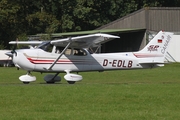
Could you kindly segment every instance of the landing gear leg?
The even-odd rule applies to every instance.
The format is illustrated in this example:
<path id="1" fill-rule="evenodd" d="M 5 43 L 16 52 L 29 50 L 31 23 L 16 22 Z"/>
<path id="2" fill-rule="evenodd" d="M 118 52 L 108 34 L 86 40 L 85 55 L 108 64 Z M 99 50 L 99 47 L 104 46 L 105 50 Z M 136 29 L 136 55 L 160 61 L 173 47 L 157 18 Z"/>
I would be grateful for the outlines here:
<path id="1" fill-rule="evenodd" d="M 24 84 L 29 84 L 30 82 L 23 81 Z M 30 71 L 27 71 L 27 75 L 31 75 Z"/>

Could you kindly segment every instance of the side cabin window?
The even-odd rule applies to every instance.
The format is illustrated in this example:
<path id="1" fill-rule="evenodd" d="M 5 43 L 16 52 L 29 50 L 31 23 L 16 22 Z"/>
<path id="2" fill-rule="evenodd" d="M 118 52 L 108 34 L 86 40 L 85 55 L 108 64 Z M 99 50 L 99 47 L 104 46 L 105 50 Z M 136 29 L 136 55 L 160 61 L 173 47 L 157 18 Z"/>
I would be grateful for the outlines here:
<path id="1" fill-rule="evenodd" d="M 55 53 L 60 54 L 64 49 L 64 47 L 62 47 L 56 46 L 56 48 Z M 67 55 L 71 55 L 71 48 L 68 48 L 65 52 L 64 54 Z"/>
<path id="2" fill-rule="evenodd" d="M 81 49 L 72 48 L 68 48 L 65 52 L 64 54 L 66 55 L 70 55 L 81 56 L 86 56 L 87 54 L 87 52 L 85 50 Z M 56 48 L 55 53 L 56 53 L 60 54 L 64 49 L 65 48 L 56 46 Z"/>
<path id="3" fill-rule="evenodd" d="M 53 46 L 53 45 L 49 43 L 51 42 L 44 42 L 44 43 L 38 46 L 37 48 L 43 49 L 43 50 L 47 52 L 51 52 L 59 54 L 64 50 L 64 47 L 57 46 Z M 86 56 L 88 53 L 93 54 L 89 51 L 84 49 L 74 48 L 68 48 L 65 52 L 64 54 L 67 55 L 82 56 Z"/>
<path id="4" fill-rule="evenodd" d="M 73 49 L 73 55 L 78 56 L 86 56 L 87 54 L 87 52 L 82 49 Z"/>
<path id="5" fill-rule="evenodd" d="M 69 48 L 65 51 L 65 55 L 71 55 L 72 50 L 73 49 Z"/>

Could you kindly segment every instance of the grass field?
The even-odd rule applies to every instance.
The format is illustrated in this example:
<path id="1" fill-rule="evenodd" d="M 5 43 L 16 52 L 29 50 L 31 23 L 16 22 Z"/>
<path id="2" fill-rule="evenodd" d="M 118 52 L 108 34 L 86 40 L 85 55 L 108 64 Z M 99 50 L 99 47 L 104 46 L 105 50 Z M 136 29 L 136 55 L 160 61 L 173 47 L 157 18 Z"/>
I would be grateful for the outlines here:
<path id="1" fill-rule="evenodd" d="M 18 80 L 18 77 L 26 72 L 22 70 L 16 70 L 16 68 L 0 68 L 0 119 L 3 120 L 51 120 L 179 120 L 180 118 L 180 64 L 175 63 L 173 64 L 168 64 L 163 67 L 154 69 L 119 71 L 108 71 L 100 73 L 96 72 L 90 72 L 80 73 L 84 79 L 80 82 L 70 86 L 64 79 L 61 83 L 51 84 L 45 84 L 43 78 L 45 74 L 33 73 L 37 78 L 37 81 L 26 85 L 22 83 Z"/>

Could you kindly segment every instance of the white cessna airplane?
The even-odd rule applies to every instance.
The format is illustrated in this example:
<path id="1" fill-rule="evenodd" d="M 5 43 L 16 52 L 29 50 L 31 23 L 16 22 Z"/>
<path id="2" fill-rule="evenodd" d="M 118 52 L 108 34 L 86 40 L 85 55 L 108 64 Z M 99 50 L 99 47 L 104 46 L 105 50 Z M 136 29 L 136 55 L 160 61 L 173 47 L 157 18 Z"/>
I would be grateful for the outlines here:
<path id="1" fill-rule="evenodd" d="M 77 81 L 82 80 L 82 76 L 74 73 L 74 72 L 93 71 L 117 70 L 149 68 L 159 67 L 164 65 L 164 59 L 170 42 L 172 38 L 173 33 L 160 31 L 142 50 L 135 52 L 108 53 L 103 53 L 95 54 L 97 53 L 92 53 L 87 49 L 91 46 L 94 46 L 100 43 L 105 42 L 109 39 L 115 39 L 120 37 L 118 36 L 110 35 L 101 33 L 81 36 L 49 41 L 48 42 L 44 42 L 34 49 L 25 49 L 15 50 L 10 53 L 7 53 L 7 55 L 12 56 L 12 59 L 16 67 L 21 68 L 27 71 L 27 74 L 19 77 L 20 80 L 24 83 L 28 83 L 36 80 L 36 77 L 31 75 L 32 71 L 36 72 L 47 73 L 55 73 L 54 75 L 50 74 L 46 75 L 43 79 L 48 83 L 52 83 L 57 82 L 61 80 L 61 77 L 57 75 L 62 72 L 64 72 L 67 74 L 63 77 L 69 84 L 73 84 Z M 11 41 L 10 44 L 14 44 Z"/>

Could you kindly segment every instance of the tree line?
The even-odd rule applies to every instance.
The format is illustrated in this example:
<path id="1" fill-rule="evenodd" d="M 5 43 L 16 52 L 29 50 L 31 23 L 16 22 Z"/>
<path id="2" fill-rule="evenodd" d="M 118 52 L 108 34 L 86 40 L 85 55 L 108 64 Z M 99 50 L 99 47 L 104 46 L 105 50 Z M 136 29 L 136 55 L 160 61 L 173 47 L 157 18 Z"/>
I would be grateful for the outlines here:
<path id="1" fill-rule="evenodd" d="M 26 39 L 27 35 L 31 35 L 39 33 L 45 33 L 49 34 L 59 32 L 57 33 L 66 32 L 80 31 L 87 30 L 92 30 L 124 16 L 135 11 L 140 9 L 144 7 L 176 7 L 180 6 L 180 0 L 160 0 L 162 1 L 156 0 L 41 0 L 37 1 L 31 0 L 0 0 L 0 49 L 8 49 L 8 42 L 12 40 L 16 40 L 16 38 L 22 39 Z"/>

